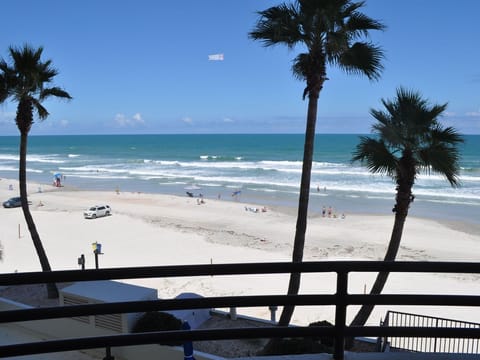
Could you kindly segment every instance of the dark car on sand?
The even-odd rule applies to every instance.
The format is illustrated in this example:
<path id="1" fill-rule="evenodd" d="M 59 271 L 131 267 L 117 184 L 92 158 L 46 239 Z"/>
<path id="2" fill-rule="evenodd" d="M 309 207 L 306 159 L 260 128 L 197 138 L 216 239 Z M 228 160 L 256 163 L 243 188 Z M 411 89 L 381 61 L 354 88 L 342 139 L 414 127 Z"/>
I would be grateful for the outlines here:
<path id="1" fill-rule="evenodd" d="M 20 207 L 21 205 L 21 198 L 19 197 L 13 197 L 3 202 L 3 207 L 7 208 Z"/>

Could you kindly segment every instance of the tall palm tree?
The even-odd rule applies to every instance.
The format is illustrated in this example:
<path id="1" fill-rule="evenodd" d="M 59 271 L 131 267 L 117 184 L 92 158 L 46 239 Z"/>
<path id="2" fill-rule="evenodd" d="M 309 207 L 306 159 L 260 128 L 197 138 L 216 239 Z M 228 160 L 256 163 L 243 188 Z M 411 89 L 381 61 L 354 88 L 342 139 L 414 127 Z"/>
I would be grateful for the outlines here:
<path id="1" fill-rule="evenodd" d="M 373 125 L 372 129 L 375 137 L 362 137 L 353 155 L 353 161 L 360 161 L 367 165 L 370 172 L 389 175 L 396 182 L 396 201 L 393 210 L 395 214 L 394 224 L 384 261 L 394 261 L 398 252 L 406 219 L 410 205 L 414 200 L 412 189 L 418 174 L 422 172 L 442 174 L 453 187 L 459 186 L 459 155 L 458 144 L 464 141 L 453 127 L 442 127 L 438 120 L 448 105 L 431 105 L 417 92 L 409 91 L 403 88 L 398 88 L 395 100 L 391 101 L 382 99 L 382 103 L 386 110 L 382 111 L 373 109 L 369 112 L 378 122 Z M 350 325 L 361 326 L 365 324 L 373 309 L 374 305 L 363 305 Z M 388 278 L 389 272 L 380 272 L 377 277 L 369 294 L 380 294 Z"/>
<path id="2" fill-rule="evenodd" d="M 49 114 L 46 108 L 42 106 L 43 101 L 51 97 L 72 99 L 68 93 L 58 87 L 46 87 L 59 72 L 51 66 L 51 60 L 41 61 L 42 47 L 35 49 L 27 44 L 20 48 L 9 47 L 9 54 L 12 62 L 11 66 L 4 60 L 0 58 L 0 104 L 9 98 L 18 103 L 15 121 L 20 132 L 19 186 L 23 213 L 43 271 L 51 271 L 50 265 L 30 211 L 27 199 L 26 164 L 28 134 L 34 122 L 34 111 L 38 116 L 40 121 L 46 119 Z M 58 298 L 58 290 L 55 284 L 47 284 L 48 298 Z"/>
<path id="3" fill-rule="evenodd" d="M 371 43 L 357 40 L 368 35 L 368 30 L 381 30 L 385 27 L 379 22 L 370 18 L 358 11 L 365 2 L 353 2 L 349 0 L 298 0 L 291 4 L 282 4 L 259 12 L 260 17 L 255 28 L 249 35 L 252 39 L 262 41 L 265 46 L 281 44 L 293 49 L 297 45 L 305 47 L 306 52 L 298 54 L 294 60 L 292 69 L 295 77 L 306 82 L 303 98 L 308 97 L 308 106 L 303 161 L 296 228 L 292 258 L 293 263 L 301 263 L 303 258 L 311 177 L 311 173 L 318 102 L 319 95 L 327 78 L 327 65 L 337 66 L 348 73 L 365 75 L 372 80 L 378 79 L 382 68 L 381 61 L 383 57 L 383 51 Z M 287 294 L 298 294 L 300 283 L 300 273 L 291 273 Z M 278 322 L 281 327 L 289 324 L 294 310 L 294 306 L 285 306 Z"/>

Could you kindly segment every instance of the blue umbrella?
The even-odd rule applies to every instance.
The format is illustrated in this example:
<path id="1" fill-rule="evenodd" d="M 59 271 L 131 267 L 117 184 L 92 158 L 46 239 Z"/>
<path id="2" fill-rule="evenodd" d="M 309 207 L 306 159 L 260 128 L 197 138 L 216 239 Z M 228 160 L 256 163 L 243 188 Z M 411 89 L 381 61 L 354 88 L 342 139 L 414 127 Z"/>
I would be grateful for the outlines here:
<path id="1" fill-rule="evenodd" d="M 193 355 L 193 345 L 192 341 L 186 341 L 183 343 L 184 353 L 184 360 L 195 360 L 194 356 Z M 190 330 L 191 328 L 188 322 L 189 321 L 184 321 L 182 325 L 182 330 Z"/>

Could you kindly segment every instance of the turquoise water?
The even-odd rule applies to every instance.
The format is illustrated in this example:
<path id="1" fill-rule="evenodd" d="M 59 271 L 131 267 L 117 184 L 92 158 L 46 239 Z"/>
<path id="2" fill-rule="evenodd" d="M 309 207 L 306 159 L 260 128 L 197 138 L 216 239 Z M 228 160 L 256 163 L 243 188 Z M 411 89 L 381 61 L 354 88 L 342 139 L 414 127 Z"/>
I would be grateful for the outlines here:
<path id="1" fill-rule="evenodd" d="M 28 179 L 50 184 L 54 173 L 63 173 L 67 185 L 90 189 L 136 191 L 185 195 L 185 191 L 200 192 L 205 196 L 231 201 L 233 192 L 241 191 L 240 200 L 270 205 L 296 206 L 300 179 L 304 136 L 299 134 L 276 135 L 93 135 L 71 136 L 33 136 L 29 137 L 27 168 Z M 350 164 L 351 155 L 358 141 L 358 135 L 317 135 L 312 174 L 312 189 L 310 207 L 313 212 L 320 211 L 322 206 L 332 206 L 340 212 L 353 212 L 391 214 L 394 198 L 395 186 L 389 177 L 371 174 L 359 164 Z M 411 208 L 411 214 L 428 217 L 480 222 L 480 135 L 465 136 L 466 143 L 462 146 L 461 171 L 461 188 L 453 189 L 441 176 L 420 174 L 414 188 L 416 199 Z M 18 137 L 0 137 L 0 177 L 18 178 Z"/>

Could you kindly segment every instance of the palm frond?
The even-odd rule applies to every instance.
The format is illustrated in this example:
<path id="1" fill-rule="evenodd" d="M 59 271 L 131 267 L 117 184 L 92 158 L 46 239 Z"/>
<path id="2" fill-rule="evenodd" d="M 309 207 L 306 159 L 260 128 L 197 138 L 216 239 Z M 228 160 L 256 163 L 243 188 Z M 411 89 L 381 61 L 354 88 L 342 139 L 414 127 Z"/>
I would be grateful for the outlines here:
<path id="1" fill-rule="evenodd" d="M 357 42 L 346 51 L 339 57 L 338 65 L 348 73 L 353 73 L 366 75 L 371 80 L 375 80 L 379 79 L 383 69 L 382 60 L 384 57 L 383 51 L 378 47 L 370 43 L 361 42 Z"/>
<path id="2" fill-rule="evenodd" d="M 367 37 L 369 34 L 369 30 L 383 30 L 387 27 L 380 22 L 369 17 L 362 13 L 354 12 L 348 19 L 346 26 L 350 34 L 352 34 L 352 39 L 358 38 L 362 36 Z"/>
<path id="3" fill-rule="evenodd" d="M 325 76 L 326 72 L 324 59 L 321 55 L 317 56 L 313 56 L 309 53 L 301 53 L 294 59 L 292 69 L 293 73 L 295 77 L 301 80 L 307 80 L 315 75 Z"/>
<path id="4" fill-rule="evenodd" d="M 285 44 L 290 48 L 303 39 L 299 24 L 297 20 L 298 16 L 297 10 L 294 5 L 284 3 L 278 6 L 272 7 L 258 13 L 260 17 L 256 25 L 254 30 L 249 33 L 249 37 L 254 40 L 260 40 L 265 47 L 281 44 Z"/>
<path id="5" fill-rule="evenodd" d="M 8 98 L 9 94 L 7 83 L 7 79 L 3 71 L 1 72 L 0 73 L 0 104 L 2 103 Z M 0 64 L 0 70 L 2 70 L 1 67 L 1 61 Z"/>
<path id="6" fill-rule="evenodd" d="M 367 137 L 361 137 L 360 142 L 353 153 L 352 162 L 359 161 L 367 167 L 370 172 L 385 174 L 393 178 L 396 178 L 396 171 L 398 160 L 395 156 L 389 149 L 383 141 Z"/>
<path id="7" fill-rule="evenodd" d="M 53 87 L 51 88 L 47 88 L 42 90 L 40 94 L 39 99 L 41 101 L 46 99 L 52 96 L 55 97 L 59 98 L 72 99 L 72 98 L 69 93 L 62 89 L 58 87 Z"/>
<path id="8" fill-rule="evenodd" d="M 464 139 L 453 127 L 449 127 L 443 128 L 440 126 L 438 126 L 432 129 L 431 134 L 432 142 L 437 143 L 445 143 L 450 145 L 455 146 L 459 144 L 464 143 Z"/>
<path id="9" fill-rule="evenodd" d="M 31 101 L 33 106 L 37 113 L 40 120 L 43 120 L 47 118 L 49 114 L 49 113 L 46 108 L 42 105 L 40 101 L 34 98 L 32 98 Z"/>
<path id="10" fill-rule="evenodd" d="M 422 168 L 427 173 L 436 173 L 444 176 L 451 185 L 451 186 L 455 187 L 459 185 L 459 161 L 460 155 L 457 148 L 449 146 L 445 146 L 445 144 L 439 143 L 430 147 L 422 149 L 419 153 L 419 157 L 422 162 Z"/>

